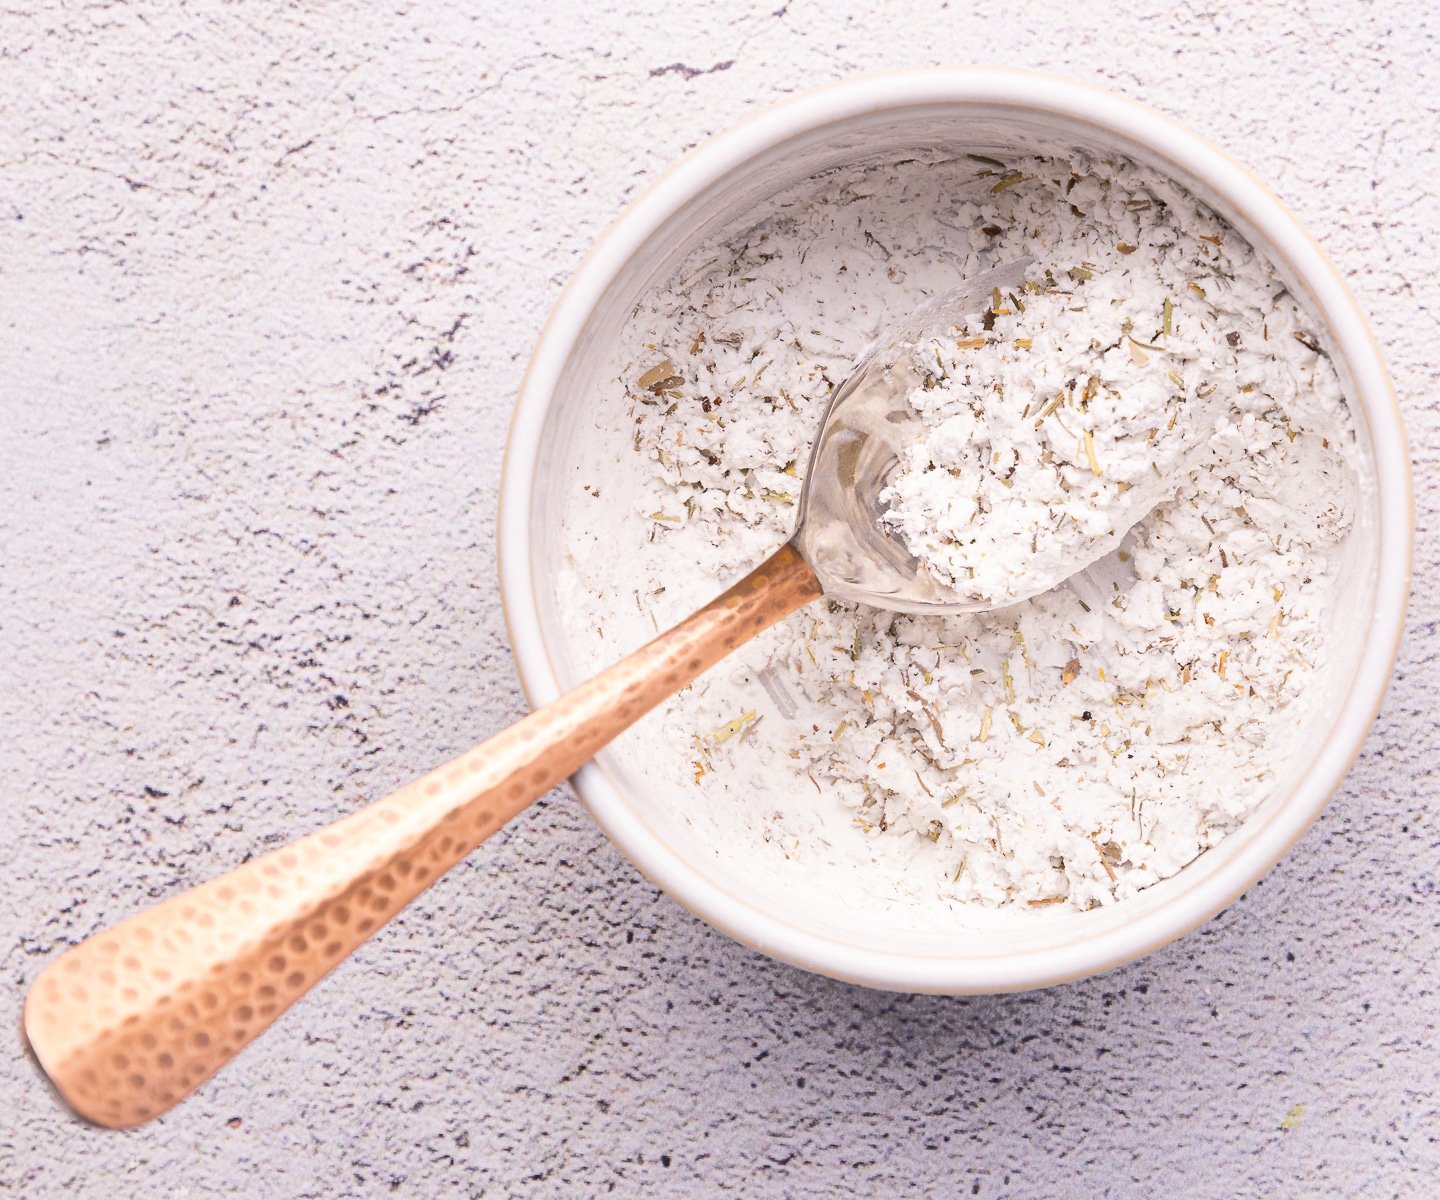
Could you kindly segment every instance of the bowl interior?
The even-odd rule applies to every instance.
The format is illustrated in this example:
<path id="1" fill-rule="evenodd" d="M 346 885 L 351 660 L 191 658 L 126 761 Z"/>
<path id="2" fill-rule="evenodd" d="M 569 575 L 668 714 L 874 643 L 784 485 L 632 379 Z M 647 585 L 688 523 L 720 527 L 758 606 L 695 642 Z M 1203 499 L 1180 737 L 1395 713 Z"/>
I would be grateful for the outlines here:
<path id="1" fill-rule="evenodd" d="M 629 754 L 624 741 L 599 756 L 580 781 L 582 794 L 610 833 L 622 808 L 624 821 L 685 869 L 698 875 L 716 892 L 777 922 L 835 945 L 903 959 L 1016 958 L 1096 942 L 1176 902 L 1185 893 L 1230 876 L 1232 893 L 1260 872 L 1284 845 L 1255 857 L 1261 834 L 1294 799 L 1344 706 L 1366 643 L 1359 635 L 1375 605 L 1380 542 L 1374 488 L 1362 482 L 1356 525 L 1346 544 L 1329 643 L 1330 649 L 1289 762 L 1270 797 L 1239 830 L 1179 874 L 1132 899 L 1089 912 L 946 909 L 901 895 L 876 901 L 872 889 L 850 885 L 872 866 L 873 844 L 851 831 L 848 813 L 828 797 L 813 795 L 797 802 L 838 811 L 828 830 L 845 846 L 827 880 L 806 882 L 776 871 L 772 854 L 758 845 L 747 853 L 744 839 L 717 838 L 714 823 L 725 816 L 687 811 L 694 804 Z M 1078 117 L 977 102 L 937 102 L 896 109 L 860 112 L 794 133 L 756 152 L 668 212 L 608 281 L 556 376 L 530 481 L 530 549 L 539 636 L 559 687 L 576 685 L 596 668 L 594 648 L 567 634 L 558 579 L 565 561 L 562 528 L 596 406 L 624 401 L 605 390 L 614 370 L 613 355 L 628 315 L 647 290 L 665 283 L 699 244 L 725 230 L 753 224 L 774 194 L 824 170 L 896 160 L 918 150 L 1003 156 L 1016 153 L 1122 153 L 1175 179 L 1210 204 L 1266 255 L 1325 337 L 1348 395 L 1356 395 L 1350 360 L 1323 305 L 1285 246 L 1274 243 L 1231 197 L 1166 154 L 1162 136 L 1147 143 Z M 1374 461 L 1370 413 L 1354 404 L 1360 457 L 1367 466 Z M 630 640 L 637 645 L 652 628 L 636 623 Z M 639 863 L 659 879 L 667 874 L 652 862 Z M 893 985 L 907 986 L 906 969 L 899 966 Z M 1302 799 L 1317 811 L 1324 794 Z"/>

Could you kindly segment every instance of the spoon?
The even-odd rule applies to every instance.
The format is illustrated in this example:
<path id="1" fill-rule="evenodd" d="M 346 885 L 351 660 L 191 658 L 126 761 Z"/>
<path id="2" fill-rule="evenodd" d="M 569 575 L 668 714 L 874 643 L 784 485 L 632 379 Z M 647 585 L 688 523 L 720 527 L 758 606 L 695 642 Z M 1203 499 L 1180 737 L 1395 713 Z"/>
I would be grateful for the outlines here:
<path id="1" fill-rule="evenodd" d="M 105 1127 L 130 1127 L 162 1114 L 208 1079 L 401 908 L 539 796 L 563 781 L 626 728 L 744 642 L 822 594 L 909 612 L 978 611 L 988 606 L 960 597 L 930 576 L 883 521 L 882 492 L 918 419 L 905 400 L 922 378 L 910 352 L 924 330 L 975 312 L 994 289 L 1017 286 L 1029 259 L 980 274 L 927 304 L 869 348 L 831 399 L 806 472 L 795 535 L 772 556 L 707 605 L 628 657 L 483 743 L 352 815 L 139 913 L 67 950 L 38 975 L 25 1002 L 23 1025 L 30 1047 L 54 1087 L 79 1114 Z"/>

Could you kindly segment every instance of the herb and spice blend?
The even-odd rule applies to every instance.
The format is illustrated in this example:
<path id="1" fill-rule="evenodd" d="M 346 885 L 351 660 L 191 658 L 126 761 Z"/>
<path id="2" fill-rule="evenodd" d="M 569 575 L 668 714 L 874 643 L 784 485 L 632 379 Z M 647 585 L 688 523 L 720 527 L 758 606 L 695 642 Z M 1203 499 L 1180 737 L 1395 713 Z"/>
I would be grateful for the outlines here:
<path id="1" fill-rule="evenodd" d="M 573 451 L 563 590 L 572 638 L 598 668 L 706 600 L 790 535 L 810 446 L 831 390 L 884 325 L 959 280 L 992 266 L 1033 257 L 1027 281 L 922 348 L 933 367 L 910 401 L 924 420 L 885 495 L 888 522 L 937 580 L 997 607 L 976 615 L 912 616 L 821 600 L 742 649 L 627 735 L 615 750 L 673 793 L 717 839 L 752 838 L 780 863 L 874 863 L 874 895 L 926 895 L 965 905 L 1087 908 L 1121 899 L 1176 872 L 1225 836 L 1266 799 L 1307 715 L 1307 690 L 1326 655 L 1325 613 L 1358 490 L 1353 428 L 1331 363 L 1269 265 L 1224 221 L 1180 188 L 1125 161 L 929 157 L 817 178 L 775 199 L 760 217 L 704 246 L 633 313 L 622 352 Z M 844 835 L 818 809 L 846 811 Z M 1071 582 L 1044 591 L 1047 582 L 1094 564 Z"/>

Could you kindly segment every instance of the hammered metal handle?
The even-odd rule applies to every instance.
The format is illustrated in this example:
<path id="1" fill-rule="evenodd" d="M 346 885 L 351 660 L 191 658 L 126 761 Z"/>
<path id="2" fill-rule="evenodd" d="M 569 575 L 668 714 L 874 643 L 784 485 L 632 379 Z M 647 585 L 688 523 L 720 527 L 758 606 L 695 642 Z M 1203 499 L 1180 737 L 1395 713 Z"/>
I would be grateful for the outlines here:
<path id="1" fill-rule="evenodd" d="M 38 1061 L 66 1101 L 84 1117 L 108 1127 L 133 1127 L 169 1109 L 217 1071 L 355 948 L 432 882 L 540 795 L 570 775 L 624 729 L 742 643 L 821 593 L 815 574 L 788 544 L 748 576 L 693 616 L 601 674 L 465 754 L 346 818 L 141 913 L 69 949 L 40 973 L 26 1000 L 23 1028 Z"/>

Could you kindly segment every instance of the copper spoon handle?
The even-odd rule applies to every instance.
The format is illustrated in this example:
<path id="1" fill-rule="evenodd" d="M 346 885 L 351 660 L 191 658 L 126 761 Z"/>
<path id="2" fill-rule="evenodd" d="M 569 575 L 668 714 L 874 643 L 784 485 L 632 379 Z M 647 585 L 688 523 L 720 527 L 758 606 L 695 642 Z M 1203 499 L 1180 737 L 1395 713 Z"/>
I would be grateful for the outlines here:
<path id="1" fill-rule="evenodd" d="M 805 561 L 788 543 L 752 573 L 701 610 L 619 663 L 470 751 L 346 818 L 138 914 L 66 951 L 42 971 L 27 996 L 23 1026 L 35 1055 L 62 1097 L 80 1114 L 106 1127 L 135 1126 L 169 1109 L 224 1065 L 350 952 L 443 873 L 543 793 L 568 777 L 620 732 L 742 643 L 820 594 L 820 584 Z"/>

